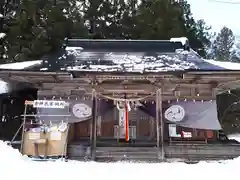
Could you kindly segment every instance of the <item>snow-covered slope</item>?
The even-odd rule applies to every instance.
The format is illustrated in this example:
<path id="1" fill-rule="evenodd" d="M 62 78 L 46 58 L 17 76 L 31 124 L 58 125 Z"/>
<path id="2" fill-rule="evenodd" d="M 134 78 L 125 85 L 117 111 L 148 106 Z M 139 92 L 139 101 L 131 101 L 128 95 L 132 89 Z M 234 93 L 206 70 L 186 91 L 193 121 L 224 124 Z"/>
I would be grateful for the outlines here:
<path id="1" fill-rule="evenodd" d="M 170 180 L 183 179 L 188 179 L 192 177 L 197 180 L 208 179 L 213 179 L 223 180 L 231 178 L 231 180 L 239 179 L 240 178 L 236 175 L 239 169 L 240 159 L 231 160 L 219 162 L 200 162 L 200 163 L 191 165 L 182 163 L 130 163 L 125 162 L 111 163 L 81 162 L 73 161 L 65 162 L 61 161 L 51 162 L 35 162 L 23 156 L 17 151 L 8 146 L 5 142 L 0 141 L 0 179 L 3 180 L 43 180 L 51 180 L 80 179 L 114 180 L 133 179 L 144 180 L 149 178 L 156 179 L 166 179 Z M 236 176 L 229 176 L 234 175 Z"/>

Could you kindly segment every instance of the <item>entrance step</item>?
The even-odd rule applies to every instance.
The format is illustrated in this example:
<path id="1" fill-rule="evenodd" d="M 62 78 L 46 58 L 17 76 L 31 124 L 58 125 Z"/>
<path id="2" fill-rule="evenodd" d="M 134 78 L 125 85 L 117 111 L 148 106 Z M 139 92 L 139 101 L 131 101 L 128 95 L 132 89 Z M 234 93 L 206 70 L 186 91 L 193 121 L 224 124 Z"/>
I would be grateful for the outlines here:
<path id="1" fill-rule="evenodd" d="M 121 160 L 128 161 L 154 161 L 158 160 L 161 155 L 157 149 L 157 148 L 150 147 L 152 148 L 140 147 L 98 147 L 96 151 L 96 160 L 113 161 L 123 161 Z"/>

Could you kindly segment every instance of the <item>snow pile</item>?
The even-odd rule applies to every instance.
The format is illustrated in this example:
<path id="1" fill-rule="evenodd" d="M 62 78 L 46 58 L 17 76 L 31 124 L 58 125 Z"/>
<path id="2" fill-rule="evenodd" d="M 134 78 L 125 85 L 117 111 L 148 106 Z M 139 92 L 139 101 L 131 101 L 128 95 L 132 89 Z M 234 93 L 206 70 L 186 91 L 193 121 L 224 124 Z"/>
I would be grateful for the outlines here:
<path id="1" fill-rule="evenodd" d="M 23 157 L 25 156 L 22 156 L 20 152 L 16 149 L 14 149 L 10 146 L 6 143 L 8 142 L 0 141 L 0 161 L 6 162 L 10 162 L 15 163 L 13 162 L 25 159 L 27 159 Z"/>
<path id="2" fill-rule="evenodd" d="M 110 163 L 82 162 L 73 161 L 65 162 L 61 161 L 51 162 L 37 162 L 31 161 L 27 157 L 23 157 L 18 151 L 11 148 L 4 142 L 0 141 L 0 176 L 2 180 L 15 180 L 19 179 L 32 180 L 50 180 L 57 179 L 55 180 L 74 179 L 91 179 L 108 180 L 112 179 L 116 180 L 129 179 L 138 179 L 143 180 L 150 177 L 161 177 L 170 180 L 182 179 L 186 177 L 186 175 L 194 175 L 196 179 L 209 179 L 209 177 L 214 177 L 215 179 L 222 180 L 229 178 L 229 174 L 236 174 L 238 171 L 240 163 L 240 159 L 231 160 L 219 162 L 200 162 L 200 163 L 191 165 L 182 163 L 128 163 L 126 162 Z M 239 179 L 238 176 L 232 176 L 231 180 Z"/>

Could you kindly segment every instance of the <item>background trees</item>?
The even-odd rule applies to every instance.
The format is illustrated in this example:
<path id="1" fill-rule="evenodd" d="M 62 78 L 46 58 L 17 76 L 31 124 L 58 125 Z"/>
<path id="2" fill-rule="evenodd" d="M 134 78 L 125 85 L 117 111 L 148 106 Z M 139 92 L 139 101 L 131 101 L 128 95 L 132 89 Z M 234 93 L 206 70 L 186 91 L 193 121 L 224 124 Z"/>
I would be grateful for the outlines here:
<path id="1" fill-rule="evenodd" d="M 8 55 L 7 59 L 10 61 L 17 61 L 32 60 L 40 58 L 44 55 L 55 51 L 61 46 L 62 41 L 65 37 L 74 38 L 103 38 L 126 39 L 167 39 L 174 37 L 186 36 L 189 40 L 192 48 L 198 52 L 204 57 L 210 44 L 210 35 L 209 31 L 210 27 L 207 26 L 203 20 L 197 21 L 193 18 L 190 6 L 186 0 L 131 0 L 127 1 L 123 0 L 35 0 L 9 0 L 4 2 L 0 13 L 4 15 L 4 22 L 0 23 L 5 26 L 4 30 L 7 35 L 1 43 L 0 52 Z M 0 31 L 4 31 L 2 27 Z"/>

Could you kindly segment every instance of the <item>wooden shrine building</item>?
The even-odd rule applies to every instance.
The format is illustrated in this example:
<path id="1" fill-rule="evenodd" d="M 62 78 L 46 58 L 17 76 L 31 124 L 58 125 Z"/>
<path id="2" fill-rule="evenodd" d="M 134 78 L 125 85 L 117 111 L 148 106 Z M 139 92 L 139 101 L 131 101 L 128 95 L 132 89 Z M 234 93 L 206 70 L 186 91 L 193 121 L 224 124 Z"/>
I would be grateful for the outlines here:
<path id="1" fill-rule="evenodd" d="M 222 145 L 219 136 L 219 132 L 222 128 L 217 113 L 216 95 L 237 88 L 240 80 L 240 70 L 230 70 L 212 64 L 206 60 L 201 59 L 190 47 L 187 40 L 183 38 L 160 41 L 114 40 L 89 40 L 69 39 L 59 53 L 44 58 L 41 63 L 19 70 L 1 67 L 0 78 L 10 83 L 23 83 L 37 90 L 37 100 L 63 100 L 70 104 L 67 108 L 60 109 L 50 108 L 28 109 L 28 114 L 33 113 L 38 115 L 34 120 L 52 124 L 63 121 L 71 124 L 68 139 L 68 154 L 70 158 L 80 159 L 87 156 L 93 159 L 109 158 L 116 159 L 158 159 L 186 157 L 198 157 L 200 150 L 203 158 L 212 157 L 217 150 L 221 156 L 235 157 L 240 154 L 240 148 L 236 145 Z M 57 114 L 57 117 L 49 116 L 41 116 L 45 114 Z M 186 146 L 190 144 L 195 146 Z"/>

